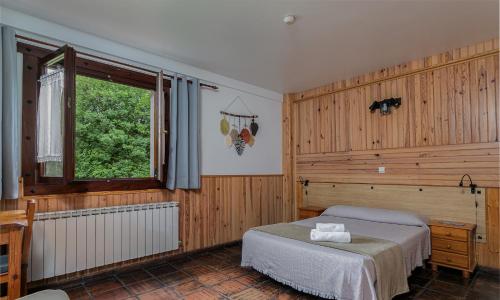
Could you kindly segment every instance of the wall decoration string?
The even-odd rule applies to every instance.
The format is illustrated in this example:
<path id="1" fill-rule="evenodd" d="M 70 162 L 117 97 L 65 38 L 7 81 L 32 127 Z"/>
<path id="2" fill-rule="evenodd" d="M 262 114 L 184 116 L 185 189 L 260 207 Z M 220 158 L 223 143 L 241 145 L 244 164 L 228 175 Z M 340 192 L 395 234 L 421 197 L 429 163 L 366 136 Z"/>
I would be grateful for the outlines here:
<path id="1" fill-rule="evenodd" d="M 255 137 L 259 129 L 259 125 L 254 121 L 259 117 L 253 113 L 242 99 L 238 95 L 224 110 L 220 111 L 222 118 L 220 122 L 220 131 L 225 137 L 225 143 L 229 148 L 234 147 L 236 153 L 240 156 L 242 155 L 247 145 L 251 147 L 255 144 Z M 248 112 L 248 114 L 240 114 L 229 112 L 230 109 L 236 101 L 241 102 Z"/>

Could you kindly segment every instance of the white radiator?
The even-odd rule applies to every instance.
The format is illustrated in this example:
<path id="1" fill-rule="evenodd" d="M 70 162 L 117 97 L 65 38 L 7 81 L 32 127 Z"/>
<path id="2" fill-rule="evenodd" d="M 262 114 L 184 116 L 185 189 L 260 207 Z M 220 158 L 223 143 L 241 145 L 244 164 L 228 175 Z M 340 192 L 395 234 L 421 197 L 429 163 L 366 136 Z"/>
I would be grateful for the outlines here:
<path id="1" fill-rule="evenodd" d="M 28 270 L 28 281 L 34 281 L 92 268 L 178 249 L 179 241 L 179 210 L 177 202 L 164 202 L 160 203 L 133 205 L 36 214 L 33 226 L 33 232 L 30 259 Z"/>

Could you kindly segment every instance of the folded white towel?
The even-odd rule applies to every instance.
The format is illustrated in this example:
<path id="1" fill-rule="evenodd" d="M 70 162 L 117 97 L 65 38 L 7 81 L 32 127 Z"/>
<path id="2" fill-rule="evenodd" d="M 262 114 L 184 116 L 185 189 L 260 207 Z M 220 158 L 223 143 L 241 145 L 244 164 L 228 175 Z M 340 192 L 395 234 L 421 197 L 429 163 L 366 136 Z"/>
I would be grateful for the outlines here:
<path id="1" fill-rule="evenodd" d="M 340 243 L 350 243 L 351 241 L 351 236 L 349 232 L 323 232 L 316 229 L 311 229 L 310 237 L 312 241 L 326 241 Z"/>
<path id="2" fill-rule="evenodd" d="M 330 223 L 316 223 L 316 229 L 323 232 L 345 232 L 345 228 L 344 224 Z"/>

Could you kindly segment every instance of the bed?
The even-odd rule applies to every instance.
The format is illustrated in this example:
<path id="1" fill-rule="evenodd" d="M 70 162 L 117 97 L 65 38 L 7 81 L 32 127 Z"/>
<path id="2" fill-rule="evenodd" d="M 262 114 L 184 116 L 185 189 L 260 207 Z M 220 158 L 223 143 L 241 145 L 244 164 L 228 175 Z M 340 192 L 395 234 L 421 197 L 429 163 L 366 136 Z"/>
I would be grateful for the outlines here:
<path id="1" fill-rule="evenodd" d="M 329 299 L 366 299 L 391 298 L 408 290 L 400 289 L 392 292 L 389 296 L 377 294 L 377 280 L 386 280 L 377 276 L 376 264 L 373 257 L 347 251 L 309 243 L 304 241 L 279 236 L 253 229 L 249 229 L 243 236 L 242 261 L 241 266 L 250 267 L 280 282 L 303 292 Z M 430 231 L 427 225 L 427 220 L 414 214 L 388 210 L 361 207 L 341 206 L 334 206 L 327 209 L 321 216 L 295 222 L 291 224 L 312 228 L 318 223 L 343 223 L 350 234 L 389 241 L 397 244 L 401 250 L 400 258 L 403 269 L 405 283 L 412 270 L 423 264 L 430 254 Z"/>

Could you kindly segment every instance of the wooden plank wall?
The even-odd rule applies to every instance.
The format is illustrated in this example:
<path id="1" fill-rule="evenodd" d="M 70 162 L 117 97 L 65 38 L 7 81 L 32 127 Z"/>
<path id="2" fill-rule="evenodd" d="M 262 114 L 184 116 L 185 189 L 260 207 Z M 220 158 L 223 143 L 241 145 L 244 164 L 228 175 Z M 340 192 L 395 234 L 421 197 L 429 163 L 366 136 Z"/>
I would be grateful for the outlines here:
<path id="1" fill-rule="evenodd" d="M 265 175 L 261 176 L 203 176 L 200 190 L 151 190 L 104 192 L 97 192 L 82 194 L 69 194 L 25 197 L 25 200 L 34 198 L 37 202 L 37 212 L 47 212 L 102 207 L 172 201 L 179 201 L 180 213 L 180 237 L 182 241 L 182 251 L 191 251 L 239 240 L 248 228 L 264 224 L 280 222 L 290 218 L 288 212 L 292 210 L 286 206 L 282 196 L 282 175 Z"/>
<path id="2" fill-rule="evenodd" d="M 348 205 L 400 210 L 412 212 L 428 218 L 477 224 L 476 236 L 481 244 L 489 240 L 486 228 L 486 194 L 484 188 L 478 188 L 476 194 L 472 194 L 467 186 L 462 188 L 452 187 L 420 186 L 396 185 L 389 185 L 338 183 L 333 184 L 312 182 L 306 187 L 302 202 L 306 206 L 311 206 L 327 208 L 333 205 Z"/>
<path id="3" fill-rule="evenodd" d="M 500 158 L 499 153 L 499 143 L 485 143 L 418 147 L 410 148 L 388 149 L 357 151 L 321 153 L 302 155 L 297 155 L 296 171 L 298 175 L 316 182 L 343 182 L 420 185 L 441 186 L 457 186 L 462 175 L 467 173 L 472 177 L 474 182 L 483 187 L 498 187 L 500 176 L 498 164 Z M 378 174 L 378 166 L 385 166 L 385 174 Z"/>
<path id="4" fill-rule="evenodd" d="M 312 182 L 386 184 L 437 186 L 457 186 L 463 174 L 468 173 L 479 186 L 487 188 L 487 195 L 496 195 L 487 198 L 487 231 L 500 236 L 498 216 L 498 189 L 500 185 L 500 148 L 499 53 L 499 39 L 491 40 L 372 72 L 305 91 L 284 95 L 283 110 L 283 135 L 284 195 L 290 195 L 294 205 L 301 190 L 297 183 L 301 177 Z M 403 105 L 383 117 L 378 111 L 370 114 L 368 107 L 372 101 L 401 96 Z M 480 262 L 500 268 L 499 246 L 498 237 L 480 250 Z M 385 166 L 385 174 L 378 174 L 378 166 Z"/>
<path id="5" fill-rule="evenodd" d="M 353 180 L 360 182 L 382 181 L 412 184 L 455 185 L 459 174 L 470 173 L 479 185 L 500 187 L 500 173 L 495 162 L 499 161 L 498 149 L 500 109 L 498 83 L 498 41 L 494 40 L 376 72 L 348 81 L 340 82 L 313 90 L 290 95 L 292 108 L 286 108 L 294 112 L 296 125 L 294 130 L 297 174 L 306 177 L 316 173 L 329 173 L 330 179 Z M 403 104 L 389 115 L 383 116 L 378 112 L 370 113 L 368 107 L 372 101 L 401 96 Z M 374 167 L 386 165 L 386 175 L 381 178 Z"/>
<path id="6" fill-rule="evenodd" d="M 244 232 L 251 227 L 291 220 L 292 206 L 283 199 L 282 188 L 283 175 L 251 175 L 247 176 L 202 176 L 201 190 L 147 190 L 131 191 L 97 192 L 82 194 L 70 194 L 27 197 L 23 200 L 32 199 L 37 200 L 37 212 L 45 212 L 148 203 L 168 201 L 179 201 L 180 213 L 180 238 L 182 242 L 180 250 L 170 254 L 177 254 L 202 249 L 240 240 Z M 1 201 L 4 205 L 3 209 L 23 209 L 24 203 L 10 203 Z M 102 268 L 77 274 L 64 275 L 64 280 L 101 271 Z M 126 262 L 119 265 L 126 265 L 131 262 Z"/>

